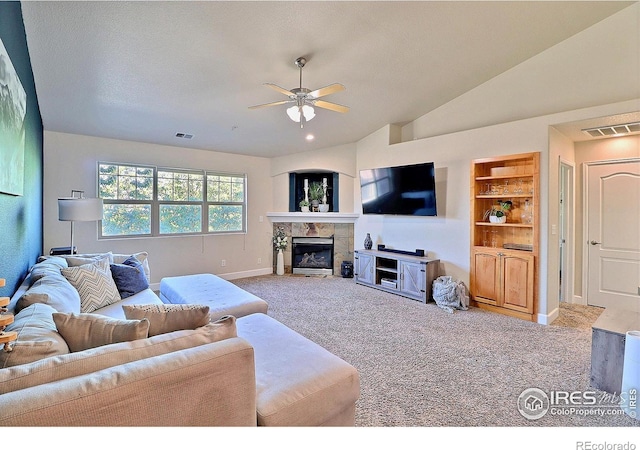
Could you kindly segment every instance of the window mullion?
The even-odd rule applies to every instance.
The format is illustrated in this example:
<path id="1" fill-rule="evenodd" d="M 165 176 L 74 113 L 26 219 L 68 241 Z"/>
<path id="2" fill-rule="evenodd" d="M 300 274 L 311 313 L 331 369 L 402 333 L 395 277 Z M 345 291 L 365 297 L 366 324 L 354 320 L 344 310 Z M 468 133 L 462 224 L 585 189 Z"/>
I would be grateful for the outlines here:
<path id="1" fill-rule="evenodd" d="M 151 212 L 151 224 L 152 236 L 159 236 L 159 210 L 158 187 L 158 172 L 157 167 L 154 167 L 153 174 L 153 196 Z"/>

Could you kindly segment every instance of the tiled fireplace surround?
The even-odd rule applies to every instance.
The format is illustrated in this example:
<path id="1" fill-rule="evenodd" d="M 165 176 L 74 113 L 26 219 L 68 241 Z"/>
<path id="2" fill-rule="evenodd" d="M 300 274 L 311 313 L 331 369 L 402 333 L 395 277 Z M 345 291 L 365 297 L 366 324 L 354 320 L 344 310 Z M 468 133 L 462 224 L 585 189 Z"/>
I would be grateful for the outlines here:
<path id="1" fill-rule="evenodd" d="M 353 261 L 354 249 L 354 223 L 307 222 L 277 222 L 273 221 L 273 228 L 274 234 L 278 227 L 283 228 L 288 239 L 288 246 L 284 251 L 285 273 L 292 274 L 292 252 L 291 237 L 334 237 L 333 276 L 339 276 L 341 272 L 341 263 L 344 261 Z M 276 256 L 274 251 L 273 263 L 275 272 Z"/>

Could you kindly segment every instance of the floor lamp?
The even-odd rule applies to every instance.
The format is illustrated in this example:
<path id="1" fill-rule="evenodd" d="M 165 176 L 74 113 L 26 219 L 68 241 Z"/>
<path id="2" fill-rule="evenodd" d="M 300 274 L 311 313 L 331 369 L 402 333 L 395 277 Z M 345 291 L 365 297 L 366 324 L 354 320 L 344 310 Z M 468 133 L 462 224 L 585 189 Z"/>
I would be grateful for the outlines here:
<path id="1" fill-rule="evenodd" d="M 61 198 L 58 199 L 59 221 L 71 221 L 71 239 L 70 254 L 74 254 L 74 222 L 79 221 L 97 221 L 102 219 L 103 209 L 103 201 L 99 198 L 84 198 L 84 191 L 72 190 L 71 197 Z"/>

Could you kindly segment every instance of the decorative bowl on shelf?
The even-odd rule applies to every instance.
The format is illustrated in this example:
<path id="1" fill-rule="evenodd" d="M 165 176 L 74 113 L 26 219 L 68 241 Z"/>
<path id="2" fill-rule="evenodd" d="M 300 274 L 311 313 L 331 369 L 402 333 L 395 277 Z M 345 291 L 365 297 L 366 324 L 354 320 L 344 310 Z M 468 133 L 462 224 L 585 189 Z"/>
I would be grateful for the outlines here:
<path id="1" fill-rule="evenodd" d="M 504 215 L 500 217 L 494 215 L 490 215 L 489 218 L 489 222 L 492 223 L 506 223 L 506 216 Z"/>

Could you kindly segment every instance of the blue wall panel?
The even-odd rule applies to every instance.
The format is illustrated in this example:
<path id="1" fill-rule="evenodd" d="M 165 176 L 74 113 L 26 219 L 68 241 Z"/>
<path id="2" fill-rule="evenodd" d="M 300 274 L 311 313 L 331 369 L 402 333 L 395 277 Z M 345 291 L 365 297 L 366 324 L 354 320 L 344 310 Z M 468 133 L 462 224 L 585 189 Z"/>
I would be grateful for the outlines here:
<path id="1" fill-rule="evenodd" d="M 6 286 L 0 289 L 0 296 L 11 296 L 41 252 L 43 243 L 42 195 L 43 187 L 43 127 L 35 87 L 23 21 L 20 2 L 8 1 L 0 1 L 0 37 L 7 51 L 27 96 L 25 153 L 24 191 L 22 196 L 14 196 L 0 193 L 0 278 L 6 278 Z"/>

